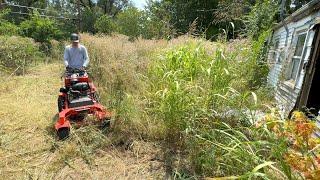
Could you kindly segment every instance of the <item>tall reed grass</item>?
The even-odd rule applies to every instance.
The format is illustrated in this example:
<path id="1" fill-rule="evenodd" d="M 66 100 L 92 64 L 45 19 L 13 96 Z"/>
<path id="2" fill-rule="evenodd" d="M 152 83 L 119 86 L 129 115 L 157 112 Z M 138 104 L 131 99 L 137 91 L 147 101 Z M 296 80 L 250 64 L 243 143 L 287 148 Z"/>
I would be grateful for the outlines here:
<path id="1" fill-rule="evenodd" d="M 114 132 L 123 138 L 137 138 L 160 142 L 163 147 L 163 154 L 167 169 L 167 175 L 175 177 L 216 177 L 259 178 L 278 177 L 286 179 L 287 175 L 279 163 L 281 148 L 284 142 L 275 140 L 266 129 L 254 127 L 258 117 L 254 117 L 257 112 L 266 109 L 263 104 L 269 102 L 269 92 L 267 88 L 262 88 L 263 82 L 259 82 L 259 86 L 252 87 L 252 78 L 258 74 L 263 77 L 257 58 L 263 43 L 252 43 L 248 41 L 241 41 L 230 44 L 223 42 L 212 43 L 204 40 L 185 37 L 171 41 L 163 41 L 138 40 L 134 42 L 129 42 L 123 37 L 95 37 L 87 35 L 83 35 L 82 39 L 87 46 L 91 55 L 91 70 L 102 91 L 101 95 L 102 99 L 114 112 Z"/>

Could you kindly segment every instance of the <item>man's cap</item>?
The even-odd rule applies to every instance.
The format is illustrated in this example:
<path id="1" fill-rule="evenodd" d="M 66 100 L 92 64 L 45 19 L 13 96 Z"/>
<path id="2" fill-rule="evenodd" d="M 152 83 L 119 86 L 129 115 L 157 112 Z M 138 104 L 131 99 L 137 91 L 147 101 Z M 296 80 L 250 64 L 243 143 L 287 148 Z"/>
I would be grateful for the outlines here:
<path id="1" fill-rule="evenodd" d="M 70 38 L 72 42 L 79 42 L 79 38 L 80 39 L 78 34 L 74 33 L 72 33 Z"/>

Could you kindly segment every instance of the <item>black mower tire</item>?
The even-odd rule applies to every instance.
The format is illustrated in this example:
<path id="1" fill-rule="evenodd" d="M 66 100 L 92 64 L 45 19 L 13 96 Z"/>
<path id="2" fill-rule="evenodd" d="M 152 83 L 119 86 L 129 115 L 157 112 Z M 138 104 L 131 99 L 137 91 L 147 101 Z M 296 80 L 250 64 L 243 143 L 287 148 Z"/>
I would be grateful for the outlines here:
<path id="1" fill-rule="evenodd" d="M 64 106 L 64 98 L 60 96 L 58 98 L 58 111 L 61 112 L 63 110 Z"/>
<path id="2" fill-rule="evenodd" d="M 57 135 L 59 139 L 60 140 L 64 140 L 68 138 L 70 133 L 70 129 L 66 127 L 64 128 L 62 128 L 58 129 L 57 134 Z"/>

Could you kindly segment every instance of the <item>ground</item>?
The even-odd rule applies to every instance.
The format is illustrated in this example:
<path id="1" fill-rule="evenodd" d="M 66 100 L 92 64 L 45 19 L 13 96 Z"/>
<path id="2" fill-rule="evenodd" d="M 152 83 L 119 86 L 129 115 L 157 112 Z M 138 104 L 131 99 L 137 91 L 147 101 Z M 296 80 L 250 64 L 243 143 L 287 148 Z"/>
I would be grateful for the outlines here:
<path id="1" fill-rule="evenodd" d="M 54 133 L 53 125 L 57 118 L 57 106 L 56 102 L 59 88 L 63 84 L 60 78 L 63 67 L 57 63 L 51 64 L 39 65 L 31 69 L 27 75 L 21 76 L 2 77 L 0 87 L 0 177 L 6 179 L 145 179 L 162 178 L 164 174 L 163 164 L 158 155 L 161 151 L 157 145 L 151 143 L 139 141 L 134 141 L 129 144 L 123 145 L 113 145 L 109 139 L 108 134 L 104 134 L 97 129 L 84 127 L 73 131 L 72 137 L 65 141 L 58 141 Z"/>

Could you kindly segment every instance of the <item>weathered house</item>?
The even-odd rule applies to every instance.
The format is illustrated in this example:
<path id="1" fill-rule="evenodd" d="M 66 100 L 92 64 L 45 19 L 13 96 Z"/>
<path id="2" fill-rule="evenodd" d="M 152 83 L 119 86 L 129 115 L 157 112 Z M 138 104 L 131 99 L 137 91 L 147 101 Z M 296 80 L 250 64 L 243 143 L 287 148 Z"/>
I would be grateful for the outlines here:
<path id="1" fill-rule="evenodd" d="M 270 66 L 270 71 L 268 77 L 268 82 L 275 90 L 275 97 L 280 107 L 286 112 L 290 112 L 291 110 L 306 107 L 311 108 L 315 108 L 314 112 L 318 112 L 320 108 L 320 0 L 313 0 L 298 10 L 274 27 L 271 42 L 271 46 L 268 55 L 268 62 Z"/>

